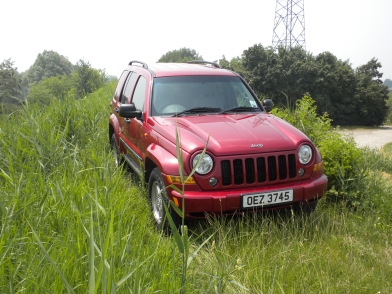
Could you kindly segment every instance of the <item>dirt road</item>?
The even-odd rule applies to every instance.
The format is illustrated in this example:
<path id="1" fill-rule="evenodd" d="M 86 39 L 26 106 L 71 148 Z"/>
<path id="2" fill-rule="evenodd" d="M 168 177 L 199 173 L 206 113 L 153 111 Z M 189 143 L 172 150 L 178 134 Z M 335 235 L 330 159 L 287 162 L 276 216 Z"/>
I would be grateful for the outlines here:
<path id="1" fill-rule="evenodd" d="M 365 147 L 367 146 L 371 148 L 381 149 L 385 144 L 392 142 L 392 126 L 384 126 L 376 128 L 367 128 L 347 129 L 343 128 L 345 127 L 340 128 L 338 132 L 344 135 L 352 136 L 355 141 L 359 147 Z"/>

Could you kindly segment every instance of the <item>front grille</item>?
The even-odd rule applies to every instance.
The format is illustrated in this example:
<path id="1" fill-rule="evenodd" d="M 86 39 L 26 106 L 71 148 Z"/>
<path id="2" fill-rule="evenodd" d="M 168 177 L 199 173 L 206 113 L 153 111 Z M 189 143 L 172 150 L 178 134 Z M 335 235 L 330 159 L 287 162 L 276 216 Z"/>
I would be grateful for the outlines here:
<path id="1" fill-rule="evenodd" d="M 296 174 L 296 159 L 294 154 L 289 154 L 287 155 L 271 156 L 251 158 L 227 160 L 222 160 L 221 163 L 222 185 L 226 186 L 234 184 L 235 185 L 252 184 L 257 182 L 260 183 L 271 182 L 279 180 L 285 180 L 289 178 L 295 178 Z"/>

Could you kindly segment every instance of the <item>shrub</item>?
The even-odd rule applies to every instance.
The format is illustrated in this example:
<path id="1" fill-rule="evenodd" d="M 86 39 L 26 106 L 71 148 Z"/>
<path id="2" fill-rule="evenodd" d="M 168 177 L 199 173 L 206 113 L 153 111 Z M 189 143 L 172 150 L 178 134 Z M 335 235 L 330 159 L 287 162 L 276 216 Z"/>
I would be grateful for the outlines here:
<path id="1" fill-rule="evenodd" d="M 322 116 L 317 116 L 317 107 L 315 106 L 315 102 L 310 96 L 306 94 L 303 98 L 296 101 L 295 109 L 294 107 L 293 110 L 289 104 L 286 108 L 273 109 L 272 113 L 288 122 L 293 125 L 304 133 L 317 145 L 318 145 L 329 132 L 333 130 L 331 124 L 331 120 L 326 113 Z"/>
<path id="2" fill-rule="evenodd" d="M 307 135 L 315 144 L 318 148 L 324 160 L 325 172 L 329 180 L 326 196 L 327 200 L 335 202 L 342 202 L 346 205 L 356 210 L 361 209 L 369 209 L 377 205 L 381 205 L 382 201 L 377 201 L 383 197 L 382 189 L 380 189 L 376 193 L 374 187 L 383 185 L 381 178 L 377 177 L 377 173 L 382 170 L 387 171 L 392 170 L 390 160 L 387 160 L 382 154 L 365 149 L 358 149 L 355 142 L 352 138 L 345 138 L 337 132 L 331 127 L 331 121 L 326 114 L 318 117 L 315 102 L 309 95 L 305 95 L 304 97 L 296 102 L 295 108 L 287 107 L 273 110 L 273 114 L 289 122 Z"/>

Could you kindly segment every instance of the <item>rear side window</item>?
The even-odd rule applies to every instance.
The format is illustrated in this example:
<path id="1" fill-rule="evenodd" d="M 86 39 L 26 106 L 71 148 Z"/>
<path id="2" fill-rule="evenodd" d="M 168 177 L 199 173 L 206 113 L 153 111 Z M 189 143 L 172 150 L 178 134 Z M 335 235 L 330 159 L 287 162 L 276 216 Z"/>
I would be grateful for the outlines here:
<path id="1" fill-rule="evenodd" d="M 146 92 L 146 79 L 142 76 L 140 76 L 140 77 L 135 88 L 134 94 L 133 95 L 132 102 L 134 103 L 137 110 L 143 110 Z"/>
<path id="2" fill-rule="evenodd" d="M 132 72 L 129 76 L 122 94 L 121 99 L 121 103 L 123 104 L 127 104 L 129 103 L 133 88 L 134 88 L 134 84 L 137 78 L 137 74 L 133 72 Z"/>

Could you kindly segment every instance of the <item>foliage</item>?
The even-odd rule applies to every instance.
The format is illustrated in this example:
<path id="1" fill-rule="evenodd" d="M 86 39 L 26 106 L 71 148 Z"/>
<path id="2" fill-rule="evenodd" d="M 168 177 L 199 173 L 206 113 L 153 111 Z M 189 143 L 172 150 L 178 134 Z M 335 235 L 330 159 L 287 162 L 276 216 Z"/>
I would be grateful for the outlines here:
<path id="1" fill-rule="evenodd" d="M 37 103 L 46 104 L 46 105 L 50 104 L 52 99 L 64 99 L 72 87 L 72 81 L 69 76 L 63 75 L 65 76 L 56 76 L 45 79 L 38 83 L 33 85 L 29 90 L 27 98 L 28 103 Z"/>
<path id="2" fill-rule="evenodd" d="M 301 98 L 303 94 L 309 91 L 308 84 L 313 81 L 307 77 L 313 75 L 314 68 L 309 64 L 305 62 L 311 58 L 302 48 L 294 48 L 290 51 L 280 47 L 277 52 L 271 47 L 264 48 L 261 44 L 257 44 L 243 51 L 242 62 L 246 71 L 245 77 L 252 87 L 259 95 L 273 99 L 276 105 L 285 105 L 287 96 L 291 99 L 290 103 L 294 104 L 296 99 Z"/>
<path id="3" fill-rule="evenodd" d="M 65 57 L 61 55 L 54 51 L 50 51 L 44 50 L 44 53 L 39 53 L 34 63 L 27 72 L 27 79 L 30 84 L 35 84 L 45 79 L 50 77 L 55 76 L 69 75 L 73 70 L 73 66 L 71 62 Z"/>
<path id="4" fill-rule="evenodd" d="M 20 73 L 21 81 L 21 93 L 19 95 L 19 99 L 22 101 L 24 101 L 26 98 L 28 94 L 28 92 L 30 87 L 27 75 L 27 71 Z"/>
<path id="5" fill-rule="evenodd" d="M 31 86 L 28 93 L 27 99 L 29 103 L 50 104 L 52 99 L 59 99 L 61 100 L 72 97 L 77 98 L 82 98 L 103 86 L 107 81 L 105 72 L 91 67 L 89 62 L 81 60 L 76 64 L 76 70 L 71 75 L 55 76 L 45 79 L 38 83 Z"/>
<path id="6" fill-rule="evenodd" d="M 392 158 L 392 142 L 390 143 L 386 143 L 388 144 L 384 145 L 382 149 L 383 153 L 384 153 L 388 156 L 386 157 Z"/>
<path id="7" fill-rule="evenodd" d="M 355 91 L 356 82 L 354 73 L 348 61 L 339 60 L 332 54 L 328 52 L 323 52 L 316 56 L 313 63 L 315 70 L 307 76 L 305 80 L 313 81 L 313 85 L 310 88 L 309 92 L 316 101 L 319 108 L 319 113 L 327 112 L 333 121 L 334 125 L 345 125 L 354 124 L 359 118 L 355 115 L 355 109 L 357 102 L 353 98 Z"/>
<path id="8" fill-rule="evenodd" d="M 378 70 L 382 65 L 374 58 L 368 62 L 368 63 L 357 68 L 356 73 L 356 77 L 357 83 L 355 96 L 354 97 L 357 104 L 355 113 L 358 118 L 358 125 L 375 126 L 381 125 L 384 121 L 388 113 L 388 108 L 385 101 L 388 100 L 388 88 L 382 84 L 381 78 L 382 74 Z"/>
<path id="9" fill-rule="evenodd" d="M 342 61 L 329 52 L 324 52 L 314 56 L 299 47 L 288 49 L 280 48 L 276 51 L 269 47 L 265 48 L 259 43 L 243 51 L 241 63 L 244 69 L 242 74 L 251 86 L 260 97 L 272 99 L 277 106 L 284 106 L 289 96 L 291 106 L 307 92 L 316 100 L 318 108 L 318 114 L 328 113 L 334 125 L 381 125 L 386 116 L 385 97 L 385 88 L 380 82 L 381 74 L 378 70 L 382 65 L 374 59 L 354 71 L 348 61 Z M 226 60 L 222 60 L 225 66 L 231 66 Z"/>
<path id="10" fill-rule="evenodd" d="M 162 55 L 158 62 L 175 62 L 180 63 L 189 61 L 194 60 L 203 60 L 202 56 L 199 55 L 194 49 L 186 48 L 185 47 L 177 50 L 168 51 L 166 54 Z"/>
<path id="11" fill-rule="evenodd" d="M 241 75 L 242 77 L 244 74 L 245 70 L 242 63 L 242 59 L 239 57 L 233 57 L 229 62 L 223 54 L 222 59 L 219 59 L 219 65 L 223 68 L 228 69 L 237 73 Z"/>
<path id="12" fill-rule="evenodd" d="M 374 154 L 365 153 L 365 151 L 357 148 L 355 141 L 351 138 L 344 138 L 331 127 L 330 120 L 327 115 L 318 116 L 314 100 L 306 94 L 302 99 L 297 101 L 295 109 L 288 108 L 275 109 L 271 112 L 286 120 L 303 132 L 315 143 L 323 157 L 325 172 L 328 177 L 329 183 L 328 199 L 335 202 L 344 202 L 350 207 L 357 209 L 369 209 L 371 200 L 369 200 L 366 187 L 372 180 L 369 179 L 369 170 L 389 170 L 388 165 L 379 158 L 375 160 L 378 164 L 370 167 L 368 157 L 375 158 Z M 389 171 L 392 172 L 392 166 Z"/>
<path id="13" fill-rule="evenodd" d="M 324 138 L 328 133 L 332 131 L 331 122 L 327 114 L 320 116 L 317 115 L 317 108 L 315 105 L 315 101 L 307 94 L 301 99 L 297 100 L 294 108 L 290 108 L 290 103 L 287 107 L 281 108 L 276 108 L 272 110 L 272 113 L 281 118 L 287 121 L 293 125 L 307 135 L 316 145 L 324 140 Z"/>
<path id="14" fill-rule="evenodd" d="M 73 83 L 76 93 L 76 97 L 82 97 L 93 92 L 101 87 L 107 81 L 106 74 L 103 70 L 98 70 L 91 67 L 90 63 L 83 60 L 79 60 L 76 65 L 76 69 L 72 75 Z"/>
<path id="15" fill-rule="evenodd" d="M 391 125 L 392 123 L 392 93 L 389 93 L 388 96 L 389 97 L 387 101 L 386 102 L 387 108 L 388 106 L 388 114 L 385 121 L 386 123 Z"/>
<path id="16" fill-rule="evenodd" d="M 181 268 L 181 282 L 180 293 L 186 293 L 186 284 L 188 269 L 190 265 L 198 253 L 202 248 L 213 236 L 208 237 L 194 252 L 190 253 L 190 242 L 189 238 L 188 227 L 185 223 L 184 212 L 178 208 L 172 200 L 170 200 L 169 204 L 178 214 L 181 218 L 181 224 L 179 228 L 177 226 L 174 222 L 165 203 L 165 207 L 164 208 L 166 212 L 166 219 L 163 221 L 168 221 L 170 227 L 170 231 L 172 232 L 177 248 L 182 257 Z M 179 164 L 178 167 L 179 172 L 181 181 L 182 189 L 178 189 L 175 185 L 172 184 L 170 185 L 173 189 L 178 191 L 182 196 L 182 207 L 184 207 L 184 196 L 185 184 L 193 175 L 198 165 L 198 163 L 194 166 L 190 174 L 185 179 L 184 170 L 184 163 L 182 155 L 182 150 L 180 133 L 176 127 L 176 152 L 178 159 Z M 209 144 L 207 139 L 206 146 Z M 206 148 L 204 148 L 203 155 L 205 152 Z"/>
<path id="17" fill-rule="evenodd" d="M 18 69 L 13 67 L 14 63 L 11 59 L 8 59 L 3 61 L 0 65 L 0 103 L 14 103 L 18 101 L 18 96 L 20 95 L 22 82 L 17 70 Z"/>
<path id="18" fill-rule="evenodd" d="M 326 174 L 328 175 L 330 186 L 338 186 L 340 189 L 341 177 L 345 180 L 351 178 L 355 172 L 353 168 L 354 163 L 360 164 L 360 156 L 361 152 L 356 148 L 354 140 L 347 140 L 343 138 L 337 133 L 333 131 L 330 120 L 326 114 L 322 116 L 317 116 L 317 109 L 314 101 L 310 96 L 306 95 L 303 98 L 297 101 L 294 110 L 289 107 L 273 109 L 272 113 L 287 121 L 303 132 L 313 141 L 320 151 L 323 157 Z"/>
<path id="19" fill-rule="evenodd" d="M 344 138 L 336 132 L 329 132 L 326 136 L 325 140 L 322 141 L 318 147 L 323 156 L 325 163 L 325 169 L 327 174 L 328 174 L 330 186 L 335 186 L 339 189 L 344 187 L 344 181 L 350 181 L 358 171 L 354 169 L 364 163 L 361 151 L 357 148 L 354 140 Z"/>

